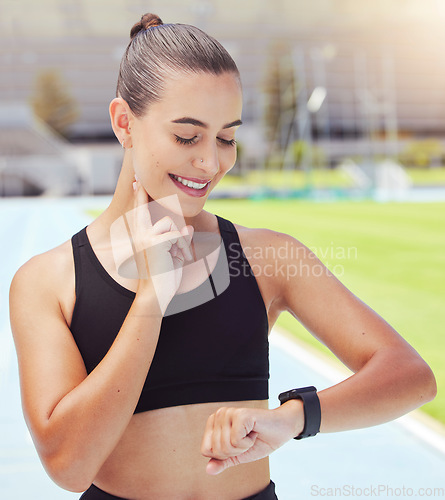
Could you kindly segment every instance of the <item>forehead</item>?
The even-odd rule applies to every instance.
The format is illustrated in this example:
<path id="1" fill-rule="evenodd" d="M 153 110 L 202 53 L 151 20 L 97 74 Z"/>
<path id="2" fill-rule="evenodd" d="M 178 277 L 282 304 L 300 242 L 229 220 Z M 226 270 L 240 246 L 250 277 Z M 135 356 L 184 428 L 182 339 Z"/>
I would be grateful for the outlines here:
<path id="1" fill-rule="evenodd" d="M 236 75 L 229 73 L 224 73 L 220 75 L 215 75 L 204 73 L 196 74 L 181 74 L 167 80 L 161 101 L 151 105 L 148 114 L 157 117 L 162 114 L 162 119 L 170 121 L 183 116 L 189 116 L 218 127 L 241 118 L 242 102 L 242 94 L 240 82 Z"/>

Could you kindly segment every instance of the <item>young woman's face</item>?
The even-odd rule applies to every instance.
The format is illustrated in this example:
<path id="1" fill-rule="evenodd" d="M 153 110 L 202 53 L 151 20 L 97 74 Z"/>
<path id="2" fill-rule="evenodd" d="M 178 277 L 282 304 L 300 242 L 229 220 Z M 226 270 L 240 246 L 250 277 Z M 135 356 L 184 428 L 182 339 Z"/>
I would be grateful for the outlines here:
<path id="1" fill-rule="evenodd" d="M 184 75 L 168 81 L 161 101 L 150 106 L 145 116 L 135 120 L 132 129 L 132 156 L 135 173 L 150 196 L 154 200 L 177 194 L 184 217 L 190 217 L 196 215 L 201 211 L 210 192 L 220 180 L 233 166 L 236 160 L 235 132 L 241 123 L 242 95 L 239 80 L 233 74 L 227 73 L 218 76 L 202 73 L 193 75 Z"/>

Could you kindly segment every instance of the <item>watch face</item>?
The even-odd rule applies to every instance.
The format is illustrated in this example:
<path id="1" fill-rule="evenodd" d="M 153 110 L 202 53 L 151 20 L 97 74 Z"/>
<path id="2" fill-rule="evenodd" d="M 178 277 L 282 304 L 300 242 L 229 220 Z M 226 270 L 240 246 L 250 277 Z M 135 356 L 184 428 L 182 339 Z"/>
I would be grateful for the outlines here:
<path id="1" fill-rule="evenodd" d="M 305 387 L 293 390 L 297 393 L 315 392 L 316 392 L 316 388 L 313 386 L 307 386 L 309 387 Z"/>
<path id="2" fill-rule="evenodd" d="M 299 388 L 287 391 L 280 394 L 279 397 L 280 402 L 283 403 L 289 400 L 289 399 L 293 399 L 298 398 L 300 394 L 305 393 L 312 392 L 316 392 L 316 388 L 313 386 L 309 386 L 307 387 Z"/>
<path id="3" fill-rule="evenodd" d="M 316 388 L 313 386 L 309 386 L 307 387 L 306 387 L 294 389 L 288 392 L 289 396 L 291 397 L 295 397 L 299 394 L 301 394 L 311 392 L 316 392 Z"/>

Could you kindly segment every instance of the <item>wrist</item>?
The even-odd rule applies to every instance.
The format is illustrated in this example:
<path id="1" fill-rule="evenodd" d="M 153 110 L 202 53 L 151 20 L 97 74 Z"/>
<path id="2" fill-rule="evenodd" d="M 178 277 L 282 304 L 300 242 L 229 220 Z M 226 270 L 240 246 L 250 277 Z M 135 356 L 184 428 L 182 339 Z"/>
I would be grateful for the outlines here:
<path id="1" fill-rule="evenodd" d="M 140 283 L 137 290 L 136 295 L 131 308 L 132 315 L 140 316 L 163 317 L 163 312 L 160 307 L 159 300 L 153 286 L 149 284 L 145 283 L 141 285 Z"/>
<path id="2" fill-rule="evenodd" d="M 304 423 L 303 430 L 294 437 L 297 440 L 315 435 L 319 432 L 321 423 L 321 411 L 320 402 L 318 397 L 316 388 L 312 385 L 307 387 L 297 388 L 284 392 L 279 395 L 279 400 L 282 405 L 291 400 L 301 400 L 303 405 Z"/>
<path id="3" fill-rule="evenodd" d="M 168 282 L 172 277 L 171 275 L 172 271 L 151 276 L 146 279 L 140 279 L 138 285 L 136 296 L 144 297 L 142 299 L 153 303 L 154 306 L 158 308 L 159 314 L 164 315 L 168 307 L 176 292 L 178 287 L 174 288 L 170 287 Z"/>
<path id="4" fill-rule="evenodd" d="M 304 409 L 303 402 L 298 399 L 292 399 L 280 405 L 279 410 L 283 413 L 287 431 L 289 435 L 289 440 L 299 435 L 303 431 L 304 425 Z"/>

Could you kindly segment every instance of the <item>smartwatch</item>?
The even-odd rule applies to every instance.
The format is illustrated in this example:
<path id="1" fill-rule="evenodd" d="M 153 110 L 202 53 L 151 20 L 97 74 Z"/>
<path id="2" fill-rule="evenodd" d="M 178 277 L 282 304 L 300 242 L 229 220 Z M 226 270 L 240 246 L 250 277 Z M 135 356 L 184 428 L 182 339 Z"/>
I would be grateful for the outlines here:
<path id="1" fill-rule="evenodd" d="M 304 427 L 301 433 L 293 439 L 299 440 L 303 438 L 314 436 L 319 432 L 321 421 L 321 413 L 320 404 L 316 388 L 312 386 L 300 388 L 294 389 L 281 393 L 278 397 L 281 405 L 286 402 L 292 399 L 299 399 L 303 401 L 304 415 Z"/>

